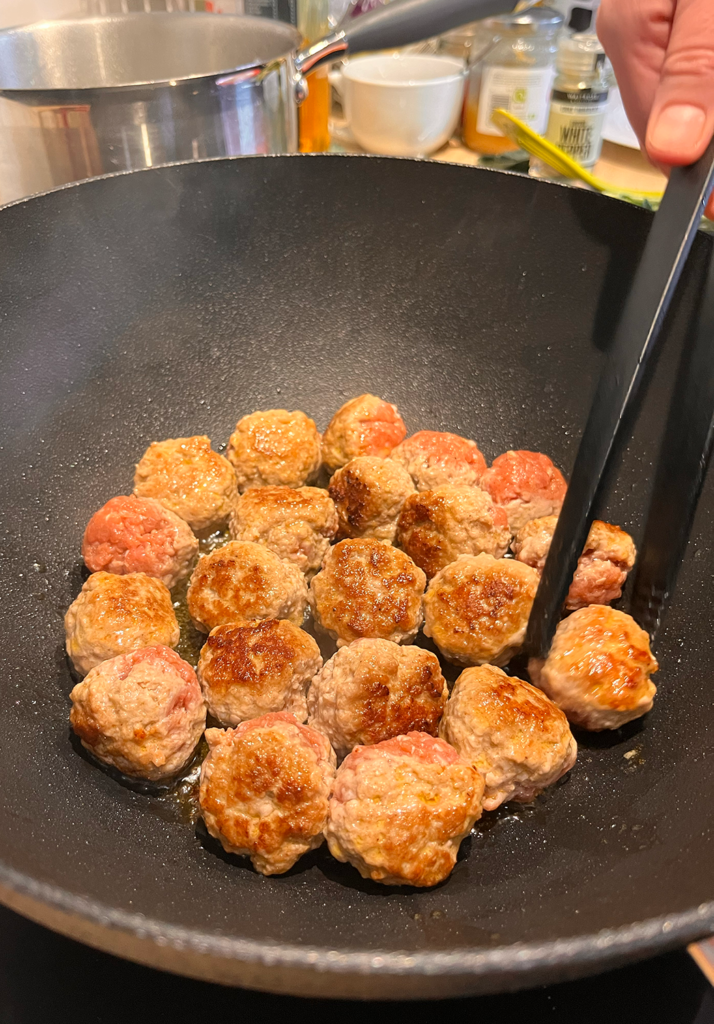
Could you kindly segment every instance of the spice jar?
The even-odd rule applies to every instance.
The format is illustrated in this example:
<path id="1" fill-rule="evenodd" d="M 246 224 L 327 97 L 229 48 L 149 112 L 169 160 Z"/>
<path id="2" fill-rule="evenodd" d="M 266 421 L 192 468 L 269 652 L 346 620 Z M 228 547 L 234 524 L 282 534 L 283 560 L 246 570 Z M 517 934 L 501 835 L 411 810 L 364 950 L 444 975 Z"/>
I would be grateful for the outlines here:
<path id="1" fill-rule="evenodd" d="M 546 129 L 558 34 L 564 20 L 559 13 L 546 6 L 487 20 L 483 24 L 490 34 L 491 42 L 478 54 L 471 70 L 464 116 L 463 139 L 467 146 L 482 154 L 494 155 L 514 149 L 513 143 L 496 128 L 491 119 L 495 109 L 503 108 L 527 123 L 534 131 L 542 134 Z"/>

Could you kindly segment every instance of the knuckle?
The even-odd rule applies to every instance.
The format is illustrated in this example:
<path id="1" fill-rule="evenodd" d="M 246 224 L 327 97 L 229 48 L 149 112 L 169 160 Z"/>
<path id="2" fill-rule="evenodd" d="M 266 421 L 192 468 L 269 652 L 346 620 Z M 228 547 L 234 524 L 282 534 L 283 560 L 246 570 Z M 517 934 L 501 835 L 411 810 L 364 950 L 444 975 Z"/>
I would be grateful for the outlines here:
<path id="1" fill-rule="evenodd" d="M 671 51 L 667 53 L 664 68 L 664 75 L 668 77 L 679 78 L 709 79 L 714 87 L 714 39 L 711 44 L 693 43 Z"/>

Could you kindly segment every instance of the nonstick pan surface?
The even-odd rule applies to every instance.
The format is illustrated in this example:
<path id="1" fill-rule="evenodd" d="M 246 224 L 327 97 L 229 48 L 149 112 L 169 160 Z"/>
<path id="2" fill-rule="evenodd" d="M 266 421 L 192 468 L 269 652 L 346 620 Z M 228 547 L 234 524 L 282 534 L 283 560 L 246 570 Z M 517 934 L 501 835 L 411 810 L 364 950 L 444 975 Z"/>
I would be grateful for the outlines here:
<path id="1" fill-rule="evenodd" d="M 373 158 L 285 157 L 192 164 L 94 180 L 0 210 L 0 315 L 3 369 L 0 396 L 0 508 L 4 533 L 0 589 L 3 643 L 0 682 L 0 896 L 10 905 L 58 930 L 128 957 L 189 974 L 277 991 L 350 997 L 413 998 L 513 988 L 589 973 L 714 931 L 714 781 L 711 622 L 714 600 L 713 489 L 707 484 L 675 601 L 657 645 L 659 696 L 647 720 L 606 736 L 580 735 L 580 759 L 568 779 L 529 807 L 489 814 L 468 841 L 449 882 L 428 892 L 379 887 L 317 850 L 284 877 L 265 878 L 213 848 L 201 831 L 182 822 L 179 806 L 127 788 L 78 753 L 68 727 L 70 675 L 63 653 L 62 616 L 84 581 L 79 542 L 88 517 L 113 494 L 130 492 L 134 464 L 151 440 L 206 432 L 221 445 L 240 416 L 258 408 L 303 408 L 323 427 L 346 398 L 369 390 L 399 404 L 409 429 L 448 429 L 475 438 L 489 460 L 508 448 L 543 450 L 569 472 L 607 341 L 652 219 L 649 213 L 593 194 L 490 171 Z M 638 535 L 669 389 L 712 246 L 699 236 L 667 329 L 667 344 L 604 516 Z"/>

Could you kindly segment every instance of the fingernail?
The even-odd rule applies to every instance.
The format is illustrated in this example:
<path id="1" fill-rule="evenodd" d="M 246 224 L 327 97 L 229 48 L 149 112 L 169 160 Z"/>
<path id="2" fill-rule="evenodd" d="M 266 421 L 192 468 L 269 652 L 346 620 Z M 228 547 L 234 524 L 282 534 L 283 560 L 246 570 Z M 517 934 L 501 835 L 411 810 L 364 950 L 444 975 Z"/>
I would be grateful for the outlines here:
<path id="1" fill-rule="evenodd" d="M 680 104 L 666 107 L 660 111 L 655 121 L 649 128 L 647 141 L 649 146 L 673 156 L 679 155 L 685 157 L 691 151 L 696 149 L 705 127 L 706 115 L 705 110 L 692 105 Z"/>

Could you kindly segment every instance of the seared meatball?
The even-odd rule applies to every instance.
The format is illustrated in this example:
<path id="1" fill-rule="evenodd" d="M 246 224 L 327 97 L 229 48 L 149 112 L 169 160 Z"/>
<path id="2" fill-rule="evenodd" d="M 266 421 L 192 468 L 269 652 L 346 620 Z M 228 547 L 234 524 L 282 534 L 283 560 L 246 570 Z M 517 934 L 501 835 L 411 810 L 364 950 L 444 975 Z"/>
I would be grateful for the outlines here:
<path id="1" fill-rule="evenodd" d="M 298 723 L 292 715 L 283 712 L 266 715 L 244 723 L 231 730 L 208 729 L 205 735 L 210 749 L 201 770 L 200 807 L 207 829 L 229 853 L 249 856 L 256 870 L 265 875 L 281 874 L 289 870 L 303 854 L 321 845 L 328 812 L 328 799 L 335 772 L 335 756 L 326 738 L 318 732 Z"/>
<path id="2" fill-rule="evenodd" d="M 309 578 L 320 568 L 324 556 L 337 532 L 338 520 L 333 501 L 325 490 L 313 487 L 292 488 L 267 486 L 250 489 L 239 497 L 230 519 L 230 531 L 233 539 L 263 543 L 284 560 L 293 563 Z"/>
<path id="3" fill-rule="evenodd" d="M 519 679 L 510 677 L 497 667 L 486 665 L 467 669 L 458 678 L 441 722 L 439 735 L 450 744 L 485 778 L 484 810 L 493 810 L 506 801 L 529 802 L 573 767 L 577 754 L 577 746 L 563 712 L 538 689 Z"/>
<path id="4" fill-rule="evenodd" d="M 369 539 L 343 540 L 328 551 L 321 571 L 311 581 L 310 602 L 317 625 L 336 639 L 339 647 L 363 637 L 388 639 L 400 643 L 411 643 L 423 621 L 423 593 L 427 578 L 406 554 L 383 543 Z"/>
<path id="5" fill-rule="evenodd" d="M 105 572 L 99 572 L 90 576 L 65 615 L 66 650 L 76 670 L 83 675 L 101 663 L 118 655 L 131 653 L 153 644 L 175 647 L 179 640 L 180 633 L 169 590 L 162 582 L 143 573 L 133 573 L 122 576 Z"/>
<path id="6" fill-rule="evenodd" d="M 187 523 L 155 499 L 132 496 L 122 496 L 111 499 L 92 516 L 85 530 L 82 546 L 82 557 L 91 572 L 105 571 L 122 575 L 137 572 L 156 577 L 170 588 L 188 573 L 198 550 L 198 541 Z"/>
<path id="7" fill-rule="evenodd" d="M 632 617 L 608 606 L 591 605 L 575 612 L 559 624 L 547 659 L 530 659 L 529 673 L 534 684 L 541 688 L 565 713 L 571 722 L 583 728 L 595 731 L 618 728 L 624 724 L 647 713 L 652 707 L 656 688 L 649 678 L 659 667 L 651 652 L 648 634 L 640 628 Z"/>
<path id="8" fill-rule="evenodd" d="M 628 574 L 635 562 L 636 550 L 632 538 L 617 526 L 596 520 L 592 524 L 583 553 L 580 558 L 565 604 L 566 609 L 573 610 L 592 604 L 608 604 L 620 597 Z M 530 521 L 517 534 L 513 544 L 513 550 L 516 558 L 542 573 L 557 523 L 557 517 L 550 516 Z"/>
<path id="9" fill-rule="evenodd" d="M 373 456 L 386 458 L 390 453 L 406 436 L 406 428 L 396 406 L 370 394 L 364 394 L 347 402 L 335 414 L 323 436 L 322 452 L 324 464 L 332 472 L 359 456 Z"/>
<path id="10" fill-rule="evenodd" d="M 206 633 L 220 625 L 264 619 L 287 619 L 298 625 L 302 624 L 307 603 L 307 587 L 302 574 L 297 567 L 281 560 L 273 551 L 261 544 L 234 540 L 200 558 L 191 578 L 187 593 L 188 610 L 196 628 Z"/>
<path id="11" fill-rule="evenodd" d="M 444 741 L 418 731 L 373 745 L 357 747 L 345 760 L 336 775 L 325 833 L 331 854 L 340 861 L 352 863 L 363 877 L 390 885 L 434 886 L 448 877 L 455 864 L 459 846 L 481 814 L 481 801 L 484 785 L 481 776 Z"/>
<path id="12" fill-rule="evenodd" d="M 445 658 L 455 664 L 478 665 L 485 663 L 505 665 L 519 649 L 524 639 L 529 616 L 539 581 L 537 571 L 512 559 L 495 559 L 485 553 L 477 556 L 461 556 L 436 575 L 430 584 L 425 597 L 425 634 L 433 638 Z"/>
<path id="13" fill-rule="evenodd" d="M 134 482 L 134 494 L 140 497 L 157 499 L 162 505 L 186 521 L 193 530 L 200 532 L 216 529 L 225 523 L 237 496 L 235 474 L 229 462 L 222 456 L 212 450 L 208 436 L 195 436 L 188 438 L 172 439 L 151 444 L 136 467 Z"/>
<path id="14" fill-rule="evenodd" d="M 239 489 L 243 491 L 250 487 L 274 485 L 298 488 L 315 478 L 321 465 L 321 438 L 313 420 L 301 411 L 270 410 L 255 412 L 242 418 L 238 423 L 229 441 L 227 456 L 235 469 Z"/>
<path id="15" fill-rule="evenodd" d="M 394 542 L 397 526 L 397 520 L 407 498 L 414 493 L 414 486 L 410 476 L 404 468 L 388 459 L 369 456 L 359 456 L 334 473 L 329 486 L 329 493 L 336 506 L 339 519 L 339 538 L 367 537 L 390 543 Z"/>
<path id="16" fill-rule="evenodd" d="M 507 514 L 511 532 L 515 534 L 529 521 L 560 512 L 567 488 L 566 480 L 545 454 L 525 451 L 510 451 L 495 459 L 491 467 L 482 476 L 480 486 L 489 492 L 494 502 L 503 507 Z"/>
<path id="17" fill-rule="evenodd" d="M 461 555 L 487 553 L 499 559 L 507 552 L 511 536 L 505 511 L 494 504 L 487 493 L 475 487 L 460 487 L 445 485 L 412 495 L 405 503 L 398 522 L 397 541 L 418 566 L 431 578 Z"/>
<path id="18" fill-rule="evenodd" d="M 418 491 L 426 491 L 448 484 L 461 487 L 477 485 L 486 469 L 486 462 L 475 442 L 451 433 L 424 430 L 416 433 L 393 449 L 389 457 L 404 466 L 410 474 Z"/>
<path id="19" fill-rule="evenodd" d="M 361 639 L 339 650 L 314 678 L 308 693 L 309 724 L 326 734 L 338 756 L 343 757 L 359 744 L 369 745 L 413 731 L 435 735 L 448 695 L 448 688 L 435 655 L 418 647 L 404 647 L 384 639 Z"/>
<path id="20" fill-rule="evenodd" d="M 289 621 L 269 619 L 251 623 L 223 625 L 213 629 L 201 651 L 198 667 L 198 676 L 210 713 L 223 724 L 235 726 L 242 722 L 272 712 L 287 711 L 303 723 L 307 717 L 306 692 L 311 680 L 323 665 L 318 645 L 312 637 Z"/>
<path id="21" fill-rule="evenodd" d="M 174 776 L 190 759 L 204 731 L 206 712 L 198 681 L 192 668 L 168 647 L 156 644 L 131 653 L 111 658 L 91 670 L 83 681 L 75 686 L 70 695 L 73 705 L 70 715 L 71 725 L 85 747 L 100 760 L 128 775 L 155 781 Z"/>

